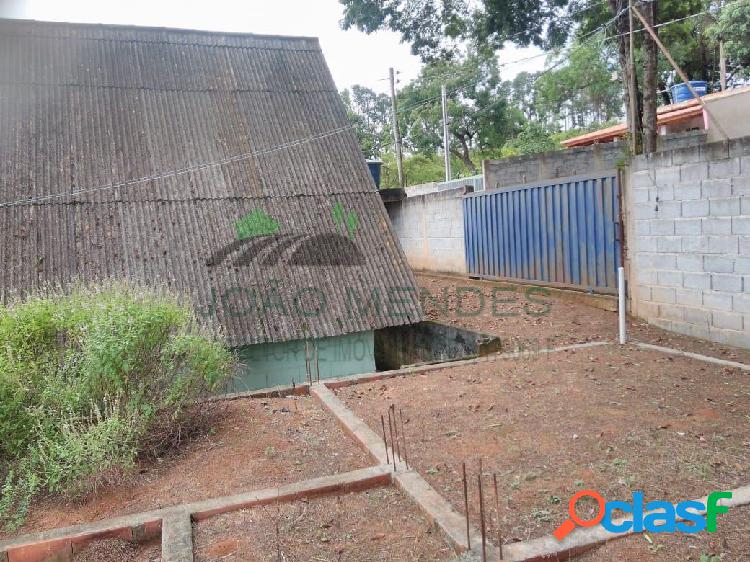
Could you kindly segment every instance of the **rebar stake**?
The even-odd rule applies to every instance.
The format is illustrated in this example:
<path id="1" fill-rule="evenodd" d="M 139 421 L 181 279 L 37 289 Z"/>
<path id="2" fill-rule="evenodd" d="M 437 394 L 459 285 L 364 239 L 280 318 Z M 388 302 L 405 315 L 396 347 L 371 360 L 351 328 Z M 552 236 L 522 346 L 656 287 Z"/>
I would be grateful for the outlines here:
<path id="1" fill-rule="evenodd" d="M 401 423 L 402 429 L 402 435 L 404 455 L 404 459 L 407 469 L 409 469 L 409 465 L 408 458 L 406 438 L 405 432 L 405 428 L 403 418 L 403 414 L 402 409 L 399 409 L 399 415 Z"/>
<path id="2" fill-rule="evenodd" d="M 499 504 L 499 499 L 497 479 L 497 474 L 493 472 L 493 479 L 495 499 L 495 504 L 497 527 L 497 545 L 499 549 L 499 554 L 501 560 L 503 556 L 502 551 L 502 536 L 500 527 Z"/>
<path id="3" fill-rule="evenodd" d="M 482 562 L 486 562 L 486 544 L 485 525 L 484 504 L 483 500 L 482 481 L 481 469 L 478 478 L 479 497 L 480 511 L 480 526 L 481 530 L 482 550 Z"/>
<path id="4" fill-rule="evenodd" d="M 388 451 L 388 447 L 385 428 L 384 419 L 384 417 L 381 413 L 381 422 L 383 434 L 383 438 L 387 463 L 388 464 L 390 464 L 390 459 Z"/>
<path id="5" fill-rule="evenodd" d="M 398 428 L 398 425 L 395 413 L 395 405 L 391 403 L 390 410 L 392 412 L 395 438 L 395 450 L 399 460 L 400 462 L 402 458 L 400 448 Z"/>
<path id="6" fill-rule="evenodd" d="M 466 471 L 466 463 L 464 462 L 462 463 L 463 485 L 464 501 L 466 520 L 466 532 L 467 548 L 471 550 L 470 529 L 469 510 L 468 505 L 468 489 Z"/>
<path id="7" fill-rule="evenodd" d="M 389 427 L 389 431 L 391 439 L 391 444 L 392 458 L 394 470 L 396 470 L 396 461 L 395 450 L 393 447 L 394 440 L 393 435 L 393 431 L 390 408 L 389 410 L 388 408 Z"/>

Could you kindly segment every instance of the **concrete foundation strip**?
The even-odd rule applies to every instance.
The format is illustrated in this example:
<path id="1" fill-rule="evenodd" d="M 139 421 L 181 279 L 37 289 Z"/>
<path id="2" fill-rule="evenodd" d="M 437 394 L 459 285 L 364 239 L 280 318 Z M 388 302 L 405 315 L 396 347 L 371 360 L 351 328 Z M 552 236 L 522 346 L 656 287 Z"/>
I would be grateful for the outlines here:
<path id="1" fill-rule="evenodd" d="M 525 358 L 546 354 L 583 349 L 608 345 L 613 343 L 608 341 L 597 341 L 544 349 L 499 353 L 492 353 L 481 357 L 438 363 L 434 363 L 404 367 L 400 369 L 360 374 L 322 380 L 326 386 L 333 389 L 403 376 L 442 370 L 462 366 L 510 359 Z M 266 398 L 308 395 L 310 386 L 307 382 L 293 386 L 278 386 L 254 391 L 240 392 L 211 397 L 208 401 Z"/>
<path id="2" fill-rule="evenodd" d="M 716 358 L 695 353 L 645 343 L 637 342 L 630 342 L 636 346 L 642 348 L 661 352 L 674 355 L 682 356 L 702 361 L 724 366 L 741 369 L 746 371 L 750 371 L 750 365 L 745 364 L 738 362 Z"/>
<path id="3" fill-rule="evenodd" d="M 628 536 L 633 533 L 610 533 L 600 526 L 589 528 L 578 528 L 561 542 L 551 535 L 536 539 L 503 545 L 504 562 L 532 562 L 554 560 L 566 560 L 576 555 L 592 549 L 606 542 Z M 414 470 L 408 470 L 403 466 L 393 474 L 395 484 L 416 502 L 422 510 L 446 535 L 460 552 L 468 549 L 463 517 Z M 324 382 L 311 386 L 310 391 L 339 422 L 347 434 L 351 435 L 370 456 L 382 464 L 385 460 L 385 448 L 379 436 L 362 420 L 357 417 L 330 389 L 377 380 L 368 375 Z M 633 342 L 639 347 L 681 355 L 724 365 L 750 369 L 747 365 L 667 348 Z M 719 502 L 730 507 L 750 505 L 750 485 L 733 490 L 733 499 Z M 592 342 L 587 344 L 579 344 L 544 351 L 549 352 L 609 345 L 609 342 Z M 471 528 L 471 540 L 474 545 L 481 544 L 476 530 Z M 488 554 L 490 560 L 498 560 L 498 551 L 494 548 Z M 455 362 L 449 365 L 454 366 L 458 363 L 475 363 L 487 358 L 480 358 L 462 362 Z M 615 523 L 621 523 L 627 519 L 619 519 Z M 705 503 L 706 497 L 697 500 Z"/>
<path id="4" fill-rule="evenodd" d="M 392 469 L 388 466 L 375 466 L 336 475 L 327 476 L 278 487 L 218 498 L 81 525 L 35 533 L 0 542 L 0 561 L 5 562 L 68 562 L 74 554 L 93 541 L 108 538 L 119 538 L 135 542 L 145 542 L 162 536 L 162 543 L 168 545 L 162 553 L 163 561 L 180 562 L 192 560 L 192 531 L 189 522 L 203 520 L 213 516 L 255 506 L 292 501 L 302 498 L 337 495 L 392 485 Z M 191 546 L 189 550 L 186 545 L 189 537 Z M 185 558 L 188 549 L 191 557 Z"/>
<path id="5" fill-rule="evenodd" d="M 420 474 L 407 468 L 401 461 L 396 467 L 393 477 L 395 484 L 415 502 L 426 516 L 446 535 L 453 544 L 457 551 L 462 552 L 468 550 L 465 527 L 465 518 L 454 509 Z M 323 383 L 311 385 L 311 395 L 320 401 L 325 408 L 337 419 L 346 433 L 353 437 L 370 456 L 382 464 L 386 460 L 385 447 L 380 437 L 362 420 L 358 417 Z M 471 540 L 474 545 L 482 544 L 477 530 L 471 529 Z M 497 559 L 498 555 L 493 552 L 489 559 Z"/>
<path id="6" fill-rule="evenodd" d="M 332 414 L 347 435 L 351 437 L 359 444 L 360 448 L 370 456 L 373 460 L 381 465 L 387 465 L 386 450 L 382 437 L 376 433 L 362 420 L 358 417 L 323 383 L 314 383 L 310 390 L 312 396 L 318 400 L 326 410 Z M 396 460 L 396 470 L 406 470 L 405 463 Z M 392 444 L 388 449 L 392 458 L 394 458 Z"/>
<path id="7" fill-rule="evenodd" d="M 161 562 L 194 562 L 193 549 L 192 522 L 190 513 L 186 511 L 178 511 L 165 516 L 162 522 L 161 543 L 162 547 Z"/>
<path id="8" fill-rule="evenodd" d="M 633 535 L 633 531 L 624 533 L 611 533 L 599 525 L 591 528 L 577 528 L 561 541 L 550 535 L 536 539 L 504 545 L 503 550 L 504 557 L 506 562 L 533 562 L 551 560 L 566 560 L 571 557 L 596 547 L 606 542 Z M 728 500 L 722 499 L 718 504 L 730 507 L 750 506 L 750 485 L 732 490 L 733 497 Z M 619 524 L 630 519 L 622 518 L 613 522 Z M 707 497 L 696 500 L 705 504 Z M 705 510 L 699 513 L 705 514 Z"/>
<path id="9" fill-rule="evenodd" d="M 0 562 L 28 562 L 67 561 L 92 541 L 108 538 L 117 538 L 137 542 L 146 542 L 162 535 L 162 558 L 168 562 L 193 562 L 192 522 L 253 506 L 292 501 L 304 497 L 341 494 L 395 484 L 415 501 L 423 511 L 449 538 L 459 551 L 467 549 L 463 517 L 415 471 L 407 469 L 404 463 L 397 463 L 395 473 L 386 463 L 385 447 L 379 436 L 340 401 L 330 389 L 472 364 L 530 356 L 525 351 L 490 355 L 472 359 L 327 380 L 310 386 L 283 387 L 233 395 L 228 399 L 310 393 L 322 403 L 337 419 L 341 425 L 379 465 L 338 475 L 328 476 L 279 487 L 209 500 L 76 526 L 31 534 L 0 542 Z M 577 529 L 561 542 L 550 536 L 504 545 L 505 560 L 517 562 L 565 559 L 610 540 L 626 537 L 631 533 L 612 534 L 600 526 L 586 529 Z M 640 342 L 632 342 L 638 347 L 750 371 L 750 365 Z M 733 490 L 733 499 L 721 503 L 730 507 L 750 505 L 750 485 Z M 610 341 L 576 344 L 533 352 L 533 355 L 611 345 Z M 472 541 L 478 545 L 478 533 L 472 528 Z M 497 560 L 497 551 L 492 551 L 489 558 Z"/>

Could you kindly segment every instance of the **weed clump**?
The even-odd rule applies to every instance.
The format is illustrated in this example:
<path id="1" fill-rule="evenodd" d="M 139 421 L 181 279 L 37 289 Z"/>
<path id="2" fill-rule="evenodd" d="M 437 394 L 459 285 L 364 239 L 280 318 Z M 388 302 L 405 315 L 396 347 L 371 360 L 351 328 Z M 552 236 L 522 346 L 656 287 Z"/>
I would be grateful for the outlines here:
<path id="1" fill-rule="evenodd" d="M 111 285 L 94 288 L 78 288 L 70 294 L 32 297 L 8 306 L 0 306 L 0 523 L 10 530 L 22 525 L 33 498 L 43 493 L 79 495 L 95 490 L 102 483 L 116 481 L 129 470 L 142 448 L 169 441 L 170 436 L 190 429 L 193 408 L 200 398 L 219 388 L 232 373 L 233 358 L 219 337 L 198 325 L 191 308 L 169 295 L 127 285 Z"/>

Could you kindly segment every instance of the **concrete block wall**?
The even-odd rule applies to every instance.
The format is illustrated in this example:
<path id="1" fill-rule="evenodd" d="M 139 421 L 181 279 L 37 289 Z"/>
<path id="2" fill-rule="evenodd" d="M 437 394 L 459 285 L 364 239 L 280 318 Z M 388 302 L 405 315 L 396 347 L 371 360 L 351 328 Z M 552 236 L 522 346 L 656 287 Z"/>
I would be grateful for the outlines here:
<path id="1" fill-rule="evenodd" d="M 626 145 L 619 143 L 606 143 L 536 154 L 495 160 L 485 160 L 483 164 L 484 184 L 486 189 L 494 189 L 558 178 L 568 177 L 615 169 L 620 164 L 624 164 L 628 156 Z M 685 148 L 704 144 L 706 140 L 706 131 L 693 131 L 685 133 L 659 136 L 659 147 L 665 149 Z"/>
<path id="2" fill-rule="evenodd" d="M 726 344 L 750 348 L 750 136 L 730 141 L 658 152 L 649 156 L 639 156 L 633 161 L 626 190 L 630 292 L 633 313 L 662 328 Z"/>
<path id="3" fill-rule="evenodd" d="M 394 230 L 400 241 L 409 263 L 413 269 L 463 274 L 467 272 L 466 267 L 463 228 L 464 230 L 462 188 L 405 198 L 401 202 L 387 203 L 386 207 Z"/>
<path id="4" fill-rule="evenodd" d="M 596 171 L 603 171 L 615 169 L 619 161 L 624 161 L 626 148 L 624 144 L 608 143 L 530 155 L 494 160 L 483 160 L 483 171 L 486 189 L 495 189 L 550 179 L 581 175 Z"/>

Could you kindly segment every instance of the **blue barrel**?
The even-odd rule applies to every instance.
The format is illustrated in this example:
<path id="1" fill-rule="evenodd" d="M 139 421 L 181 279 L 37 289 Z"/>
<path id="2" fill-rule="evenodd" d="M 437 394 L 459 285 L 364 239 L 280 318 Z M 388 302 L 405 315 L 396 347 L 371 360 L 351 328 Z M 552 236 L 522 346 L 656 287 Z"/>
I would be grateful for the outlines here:
<path id="1" fill-rule="evenodd" d="M 678 103 L 690 100 L 693 96 L 685 82 L 671 86 L 671 91 L 673 103 Z M 708 86 L 706 81 L 690 81 L 690 84 L 699 96 L 703 96 L 707 94 Z"/>
<path id="2" fill-rule="evenodd" d="M 381 178 L 382 160 L 376 159 L 366 160 L 369 170 L 378 189 L 381 187 Z"/>

